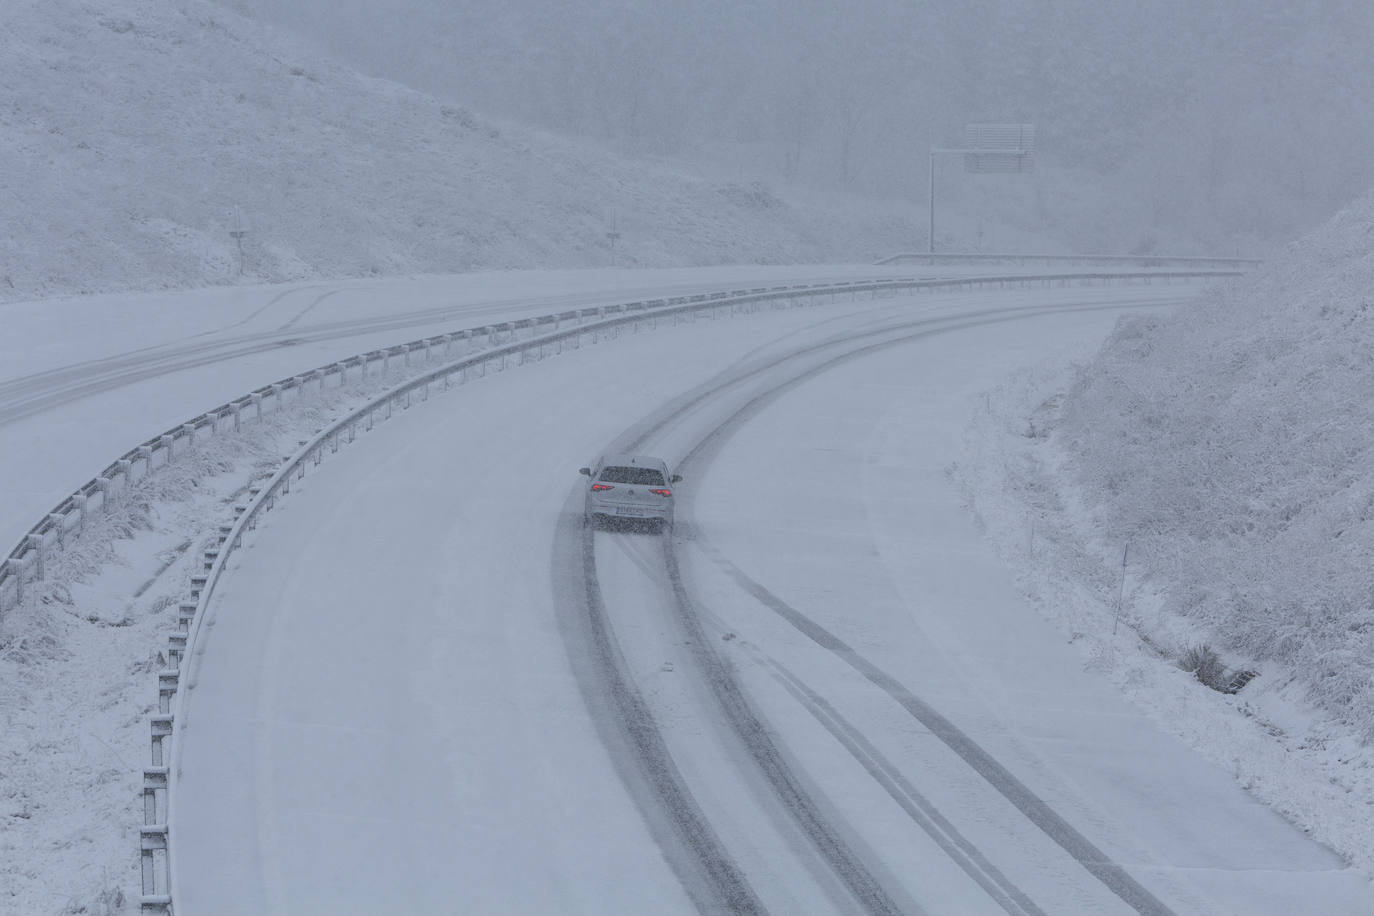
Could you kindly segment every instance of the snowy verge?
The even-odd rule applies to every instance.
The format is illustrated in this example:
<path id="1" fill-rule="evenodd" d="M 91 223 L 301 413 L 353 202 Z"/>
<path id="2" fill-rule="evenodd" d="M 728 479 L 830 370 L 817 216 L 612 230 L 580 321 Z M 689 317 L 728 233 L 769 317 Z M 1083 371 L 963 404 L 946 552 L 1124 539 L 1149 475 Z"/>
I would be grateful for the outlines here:
<path id="1" fill-rule="evenodd" d="M 950 470 L 977 519 L 1009 565 L 1032 604 L 1080 649 L 1083 664 L 1157 720 L 1161 727 L 1233 773 L 1241 786 L 1368 875 L 1374 875 L 1374 853 L 1367 840 L 1374 835 L 1374 747 L 1362 746 L 1353 730 L 1312 705 L 1293 673 L 1274 663 L 1258 664 L 1259 676 L 1236 695 L 1210 690 L 1177 663 L 1186 650 L 1209 642 L 1208 631 L 1196 622 L 1167 613 L 1160 588 L 1130 554 L 1128 544 L 1113 536 L 1085 506 L 1071 474 L 1062 444 L 1056 439 L 1064 398 L 1090 352 L 1064 352 L 986 392 L 967 429 L 961 458 Z M 1218 842 L 1225 842 L 1225 825 L 1215 825 Z"/>
<path id="2" fill-rule="evenodd" d="M 138 902 L 127 891 L 138 886 L 140 777 L 149 757 L 147 717 L 156 711 L 155 678 L 168 662 L 160 647 L 175 626 L 173 610 L 189 591 L 191 577 L 200 573 L 201 554 L 215 543 L 218 527 L 233 522 L 235 505 L 297 449 L 302 432 L 319 429 L 412 375 L 399 367 L 389 373 L 307 393 L 257 422 L 199 443 L 133 484 L 115 509 L 94 519 L 51 558 L 47 578 L 28 587 L 24 599 L 0 621 L 0 707 L 6 724 L 0 742 L 0 887 L 0 913 L 31 914 L 48 912 L 110 914 L 138 911 Z"/>

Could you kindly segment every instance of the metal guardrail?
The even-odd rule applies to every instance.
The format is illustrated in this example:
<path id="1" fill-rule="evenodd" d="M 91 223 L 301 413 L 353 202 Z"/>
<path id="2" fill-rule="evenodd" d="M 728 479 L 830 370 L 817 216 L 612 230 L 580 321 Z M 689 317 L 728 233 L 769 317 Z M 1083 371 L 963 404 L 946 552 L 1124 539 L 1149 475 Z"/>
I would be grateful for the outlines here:
<path id="1" fill-rule="evenodd" d="M 143 823 L 140 827 L 141 909 L 145 914 L 173 914 L 177 883 L 169 825 L 175 785 L 175 727 L 187 695 L 179 689 L 183 662 L 191 656 L 211 597 L 231 555 L 306 471 L 391 416 L 396 408 L 408 409 L 417 397 L 426 402 L 436 385 L 445 390 L 518 360 L 520 365 L 571 348 L 647 323 L 655 326 L 726 308 L 732 312 L 865 294 L 875 297 L 911 292 L 1035 285 L 1041 286 L 1188 281 L 1238 276 L 1238 271 L 1196 271 L 995 276 L 938 280 L 907 278 L 737 290 L 617 304 L 483 326 L 374 350 L 272 383 L 209 411 L 137 446 L 69 497 L 30 530 L 0 568 L 0 612 L 22 599 L 25 584 L 43 578 L 46 555 L 84 528 L 90 513 L 113 508 L 131 485 L 174 459 L 177 452 L 226 427 L 239 430 L 245 419 L 260 419 L 265 404 L 280 409 L 289 393 L 336 375 L 342 385 L 353 369 L 365 376 L 376 362 L 386 371 L 392 359 L 403 359 L 407 366 L 418 351 L 431 363 L 439 347 L 447 360 L 455 343 L 464 342 L 470 352 L 388 390 L 314 435 L 261 486 L 250 488 L 248 504 L 235 507 L 234 523 L 219 528 L 216 546 L 202 554 L 203 569 L 191 579 L 190 600 L 179 604 L 177 629 L 168 637 L 168 668 L 158 674 L 158 711 L 149 718 L 151 765 L 143 770 Z M 477 340 L 487 347 L 473 355 Z"/>
<path id="2" fill-rule="evenodd" d="M 130 485 L 173 460 L 180 451 L 225 429 L 239 430 L 245 420 L 260 419 L 265 411 L 280 408 L 290 396 L 316 381 L 322 387 L 333 377 L 344 383 L 353 371 L 366 377 L 378 366 L 385 374 L 396 359 L 409 366 L 417 352 L 426 363 L 432 361 L 437 350 L 442 358 L 451 357 L 455 345 L 488 347 L 535 335 L 551 327 L 556 332 L 568 321 L 587 322 L 614 311 L 630 311 L 676 306 L 702 297 L 678 297 L 572 311 L 493 324 L 416 340 L 363 353 L 274 382 L 214 408 L 149 439 L 123 454 L 92 480 L 88 481 L 42 517 L 0 563 L 0 616 L 22 600 L 26 585 L 44 578 L 48 558 L 54 550 L 62 550 L 67 539 L 81 532 L 92 515 L 114 507 Z M 728 295 L 741 295 L 752 291 L 737 291 Z"/>
<path id="3" fill-rule="evenodd" d="M 1078 265 L 1103 268 L 1110 267 L 1144 269 L 1150 268 L 1203 269 L 1249 269 L 1261 263 L 1260 259 L 1232 257 L 1156 256 L 1068 255 L 1048 255 L 1004 253 L 948 253 L 914 252 L 894 255 L 875 262 L 876 266 L 901 265 L 1003 264 L 1026 265 L 1036 263 L 1059 266 Z"/>
<path id="4" fill-rule="evenodd" d="M 114 506 L 131 484 L 173 459 L 179 450 L 218 433 L 223 426 L 239 429 L 245 417 L 260 418 L 264 410 L 280 407 L 290 394 L 317 380 L 322 387 L 331 376 L 345 381 L 353 369 L 366 376 L 378 362 L 385 373 L 395 358 L 409 365 L 413 354 L 420 351 L 427 362 L 440 346 L 448 357 L 455 343 L 465 342 L 470 349 L 478 339 L 489 346 L 512 341 L 523 331 L 530 337 L 551 326 L 555 332 L 567 321 L 587 322 L 612 313 L 671 309 L 697 303 L 764 295 L 814 295 L 857 290 L 927 290 L 1022 282 L 1098 282 L 1110 279 L 1135 281 L 1234 276 L 1234 272 L 1195 272 L 1110 273 L 973 277 L 938 281 L 904 278 L 760 288 L 640 301 L 598 308 L 583 309 L 467 329 L 370 351 L 274 382 L 203 413 L 131 449 L 57 505 L 28 531 L 0 564 L 0 616 L 22 599 L 26 584 L 43 578 L 48 555 L 82 530 L 91 514 Z"/>

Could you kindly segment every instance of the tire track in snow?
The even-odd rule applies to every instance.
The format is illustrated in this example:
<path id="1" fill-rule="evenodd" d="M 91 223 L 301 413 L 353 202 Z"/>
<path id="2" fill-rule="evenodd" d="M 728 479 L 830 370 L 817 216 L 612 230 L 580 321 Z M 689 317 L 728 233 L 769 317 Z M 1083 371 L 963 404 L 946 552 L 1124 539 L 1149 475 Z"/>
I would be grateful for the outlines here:
<path id="1" fill-rule="evenodd" d="M 686 631 L 697 663 L 707 679 L 726 720 L 805 835 L 854 898 L 870 913 L 921 912 L 909 898 L 899 905 L 893 895 L 843 839 L 799 780 L 739 685 L 728 662 L 713 649 L 701 628 L 700 616 L 683 584 L 671 538 L 664 538 L 664 559 L 675 600 L 679 625 Z M 987 308 L 971 313 L 910 318 L 855 330 L 726 372 L 666 406 L 620 437 L 607 451 L 638 451 L 647 440 L 736 385 L 770 375 L 790 363 L 813 356 L 823 361 L 805 368 L 750 399 L 745 410 L 812 376 L 857 357 L 918 338 L 986 324 L 1054 313 L 1129 307 L 1122 302 L 1068 306 Z M 723 426 L 740 420 L 738 410 L 703 441 L 718 437 Z M 875 307 L 877 312 L 892 306 Z"/>
<path id="2" fill-rule="evenodd" d="M 576 611 L 559 616 L 566 646 L 580 687 L 632 797 L 636 799 L 683 886 L 702 912 L 766 912 L 707 820 L 679 773 L 649 708 L 636 688 L 611 627 L 597 577 L 594 531 L 585 525 L 579 530 L 566 519 L 580 518 L 579 490 L 575 489 L 565 510 L 553 561 L 556 593 L 561 604 L 578 595 Z M 698 657 L 717 696 L 724 696 L 736 732 L 775 788 L 786 808 L 849 891 L 872 913 L 922 913 L 912 900 L 901 907 L 838 836 L 783 759 L 725 664 L 708 649 Z M 833 338 L 735 370 L 728 370 L 695 392 L 677 400 L 619 438 L 632 441 L 629 449 L 733 385 L 771 371 L 791 360 L 836 346 Z M 701 628 L 696 614 L 690 611 L 678 615 L 684 626 Z M 949 317 L 918 319 L 921 325 L 949 322 Z M 890 327 L 862 332 L 863 338 L 890 332 Z M 702 647 L 709 644 L 700 633 L 692 645 Z M 666 548 L 665 561 L 675 566 L 670 546 Z M 871 310 L 876 312 L 892 308 L 886 303 Z M 624 450 L 618 443 L 605 451 Z"/>
<path id="3" fill-rule="evenodd" d="M 610 625 L 596 576 L 593 534 L 587 529 L 571 551 L 565 547 L 573 537 L 566 532 L 556 540 L 554 567 L 561 601 L 576 593 L 584 594 L 578 614 L 565 616 L 564 635 L 577 677 L 604 737 L 611 745 L 628 746 L 635 768 L 627 768 L 625 755 L 612 753 L 634 797 L 665 807 L 672 832 L 697 861 L 685 862 L 665 844 L 665 852 L 698 906 L 711 910 L 748 886 L 682 781 L 646 704 L 634 689 Z M 721 441 L 723 428 L 744 421 L 744 415 L 807 378 L 861 356 L 922 337 L 988 324 L 1069 312 L 1129 308 L 1147 303 L 1115 301 L 1065 306 L 993 307 L 952 315 L 924 316 L 853 332 L 720 373 L 714 379 L 672 401 L 625 432 L 606 451 L 637 451 L 651 438 L 735 386 L 773 373 L 785 364 L 838 349 L 843 351 L 805 369 L 754 397 L 697 445 L 694 456 L 709 442 Z M 889 894 L 825 821 L 774 747 L 760 763 L 792 812 L 808 823 L 800 825 L 853 893 L 871 912 L 901 912 Z M 740 698 L 731 718 L 737 727 L 766 734 L 725 661 L 719 658 L 706 664 L 718 674 L 717 686 L 733 705 Z M 579 490 L 574 489 L 564 518 L 580 518 Z M 670 537 L 664 539 L 665 563 L 674 571 L 678 563 Z M 1006 899 L 1027 901 L 1026 914 L 1039 913 L 1025 895 L 1002 888 Z M 698 613 L 689 606 L 678 615 L 690 626 L 701 627 Z M 712 655 L 711 641 L 699 637 L 692 644 Z M 703 902 L 703 889 L 691 880 L 705 878 L 712 896 Z M 1163 306 L 1186 301 L 1150 299 L 1147 304 Z M 679 573 L 674 585 L 690 603 Z M 753 906 L 761 913 L 763 905 L 748 891 Z M 655 813 L 641 806 L 652 827 Z M 920 912 L 910 901 L 906 911 Z"/>
<path id="4" fill-rule="evenodd" d="M 568 309 L 586 302 L 605 301 L 606 295 L 520 299 L 495 303 L 443 306 L 395 315 L 318 324 L 305 329 L 293 329 L 300 318 L 327 297 L 344 290 L 327 291 L 279 329 L 216 340 L 197 340 L 241 325 L 291 294 L 308 288 L 294 288 L 279 294 L 245 319 L 216 330 L 198 333 L 177 341 L 25 375 L 0 382 L 0 427 L 76 400 L 149 379 L 283 348 L 423 326 L 461 317 L 478 320 L 491 317 L 509 317 L 537 306 L 563 306 Z"/>
<path id="5" fill-rule="evenodd" d="M 153 378 L 302 344 L 323 342 L 431 323 L 434 319 L 409 320 L 393 319 L 344 323 L 324 329 L 301 331 L 289 336 L 279 330 L 221 341 L 167 347 L 110 357 L 13 379 L 0 385 L 0 427 L 73 401 Z"/>
<path id="6" fill-rule="evenodd" d="M 359 287 L 347 290 L 341 289 L 334 289 L 317 296 L 309 305 L 302 309 L 290 319 L 281 325 L 277 330 L 286 330 L 295 326 L 307 315 L 327 299 L 345 292 L 354 292 L 371 291 L 371 287 Z"/>
<path id="7" fill-rule="evenodd" d="M 680 882 L 700 912 L 710 914 L 765 914 L 766 910 L 690 793 L 644 700 L 634 683 L 611 629 L 597 575 L 594 553 L 594 531 L 577 523 L 582 514 L 572 498 L 555 543 L 553 564 L 557 602 L 566 611 L 558 616 L 574 673 L 595 721 L 621 775 Z"/>
<path id="8" fill-rule="evenodd" d="M 772 672 L 775 678 L 857 760 L 919 827 L 1011 916 L 1047 916 L 1044 912 L 977 849 L 867 738 L 827 701 L 787 668 L 752 645 L 742 642 L 741 647 Z"/>
<path id="9" fill-rule="evenodd" d="M 1071 825 L 963 731 L 894 678 L 867 660 L 854 649 L 753 580 L 713 549 L 698 540 L 704 551 L 743 589 L 818 645 L 828 650 L 886 693 L 983 778 L 1024 815 L 1118 897 L 1143 916 L 1173 916 L 1173 911 Z"/>
<path id="10" fill-rule="evenodd" d="M 679 622 L 688 636 L 691 650 L 732 730 L 743 743 L 783 805 L 819 853 L 866 912 L 876 914 L 925 913 L 913 900 L 901 904 L 852 848 L 812 796 L 801 777 L 791 767 L 769 728 L 758 714 L 734 674 L 732 666 L 713 646 L 701 623 L 701 617 L 685 587 L 671 538 L 663 538 L 663 554 Z"/>
<path id="11" fill-rule="evenodd" d="M 816 644 L 825 648 L 891 697 L 1115 895 L 1143 916 L 1173 916 L 1173 911 L 1069 823 L 964 732 L 892 677 L 835 636 L 767 590 L 713 549 L 698 535 L 695 542 L 744 590 Z M 805 369 L 749 398 L 692 447 L 679 466 L 686 470 L 698 468 L 697 479 L 734 432 L 771 402 L 805 381 L 855 359 L 917 339 L 980 325 L 1072 311 L 1116 309 L 1124 306 L 1115 304 L 1022 310 L 1020 315 L 1008 316 L 1001 310 L 985 313 L 988 317 L 949 322 L 860 346 Z M 641 435 L 640 443 L 674 419 L 664 416 Z M 664 546 L 675 569 L 672 541 Z M 703 400 L 713 395 L 707 390 L 696 399 Z"/>
<path id="12" fill-rule="evenodd" d="M 570 309 L 618 301 L 620 297 L 662 298 L 716 290 L 714 285 L 680 283 L 559 295 L 536 295 L 497 301 L 442 305 L 396 315 L 335 322 L 289 333 L 302 317 L 330 295 L 354 291 L 354 287 L 329 289 L 279 329 L 209 341 L 199 340 L 241 327 L 293 294 L 327 288 L 328 284 L 299 285 L 282 291 L 245 317 L 225 325 L 163 343 L 0 381 L 0 427 L 79 399 L 152 378 L 280 348 L 434 324 L 456 318 L 506 320 L 544 309 Z M 833 282 L 847 278 L 840 275 L 809 278 L 810 283 Z"/>

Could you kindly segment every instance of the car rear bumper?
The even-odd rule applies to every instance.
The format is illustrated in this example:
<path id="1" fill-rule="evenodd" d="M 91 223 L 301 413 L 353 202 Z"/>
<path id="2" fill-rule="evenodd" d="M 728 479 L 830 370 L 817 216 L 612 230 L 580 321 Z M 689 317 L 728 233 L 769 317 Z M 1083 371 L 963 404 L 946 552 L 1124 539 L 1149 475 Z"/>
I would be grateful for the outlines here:
<path id="1" fill-rule="evenodd" d="M 671 519 L 673 514 L 673 505 L 667 501 L 661 504 L 619 503 L 588 499 L 586 503 L 585 514 L 589 516 L 602 516 L 608 518 L 641 519 Z"/>

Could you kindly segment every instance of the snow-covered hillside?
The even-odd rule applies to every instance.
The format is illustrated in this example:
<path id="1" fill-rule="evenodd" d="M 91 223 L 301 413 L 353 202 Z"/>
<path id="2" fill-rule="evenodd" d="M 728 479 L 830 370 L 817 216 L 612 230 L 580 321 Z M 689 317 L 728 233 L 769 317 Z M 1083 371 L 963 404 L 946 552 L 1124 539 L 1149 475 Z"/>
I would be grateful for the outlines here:
<path id="1" fill-rule="evenodd" d="M 1374 738 L 1374 390 L 1374 251 L 1374 196 L 1367 196 L 1240 286 L 1221 290 L 1195 309 L 1125 323 L 1083 373 L 1067 397 L 1059 443 L 1072 458 L 1073 475 L 1109 539 L 1132 543 L 1154 574 L 1170 580 L 1164 611 L 1201 622 L 1210 642 L 1252 659 L 1278 662 L 1304 684 L 1325 709 Z"/>
<path id="2" fill-rule="evenodd" d="M 1223 765 L 1260 798 L 1367 868 L 1374 807 L 1374 420 L 1374 258 L 1374 197 L 1371 193 L 1244 280 L 1213 290 L 1193 307 L 1124 320 L 1098 353 L 1075 353 L 1076 368 L 1063 355 L 986 395 L 987 414 L 974 419 L 960 470 L 971 502 L 1020 574 L 1022 585 L 1101 669 L 1181 736 Z M 1255 670 L 1260 675 L 1234 696 L 1207 690 L 1184 671 L 1205 646 L 1228 671 Z"/>
<path id="3" fill-rule="evenodd" d="M 240 280 L 240 256 L 233 232 L 243 231 L 242 273 L 251 281 L 464 271 L 478 268 L 687 265 L 871 259 L 911 246 L 920 233 L 906 218 L 838 202 L 789 204 L 761 184 L 713 182 L 614 156 L 594 147 L 491 120 L 390 83 L 362 77 L 227 7 L 202 0 L 112 0 L 95 6 L 70 0 L 8 0 L 0 9 L 0 263 L 0 301 L 79 292 L 197 287 Z"/>

